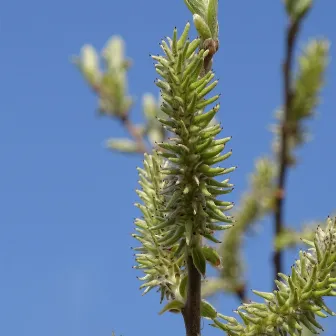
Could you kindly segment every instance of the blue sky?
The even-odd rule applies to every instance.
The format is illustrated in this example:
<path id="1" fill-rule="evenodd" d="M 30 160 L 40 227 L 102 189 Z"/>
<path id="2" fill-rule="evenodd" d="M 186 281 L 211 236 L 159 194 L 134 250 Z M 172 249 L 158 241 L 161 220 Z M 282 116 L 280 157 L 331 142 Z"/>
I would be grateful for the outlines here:
<path id="1" fill-rule="evenodd" d="M 71 55 L 77 54 L 84 43 L 91 43 L 100 51 L 111 34 L 121 34 L 127 43 L 127 55 L 135 61 L 129 75 L 130 92 L 138 101 L 131 114 L 134 121 L 141 121 L 141 95 L 146 92 L 158 93 L 152 81 L 156 76 L 149 54 L 159 52 L 158 43 L 163 36 L 170 35 L 175 24 L 180 30 L 191 17 L 182 0 L 156 1 L 109 0 L 81 1 L 25 1 L 12 0 L 0 3 L 0 151 L 1 155 L 0 186 L 0 333 L 9 336 L 85 336 L 110 335 L 112 331 L 125 336 L 182 333 L 183 321 L 178 315 L 157 316 L 160 307 L 155 293 L 141 297 L 130 247 L 135 243 L 130 236 L 133 229 L 133 218 L 139 214 L 133 203 L 137 198 L 134 190 L 137 186 L 136 166 L 141 164 L 141 158 L 109 153 L 102 144 L 109 137 L 125 136 L 124 131 L 112 120 L 95 117 L 96 100 L 69 59 Z M 232 137 L 233 155 L 229 162 L 240 167 L 231 177 L 236 187 L 231 199 L 237 201 L 247 184 L 247 177 L 257 156 L 270 152 L 271 135 L 266 127 L 273 122 L 273 112 L 282 103 L 280 62 L 283 54 L 284 15 L 281 1 L 255 1 L 220 1 L 220 28 L 221 48 L 216 57 L 215 71 L 220 79 L 221 107 L 219 117 L 224 126 L 223 135 Z M 290 174 L 285 218 L 288 224 L 298 227 L 304 220 L 324 218 L 335 210 L 336 162 L 333 152 L 335 137 L 335 106 L 336 64 L 331 63 L 317 117 L 308 125 L 315 138 L 299 153 L 300 163 Z M 266 219 L 257 227 L 262 231 L 259 236 L 252 236 L 246 241 L 247 269 L 250 289 L 270 290 L 272 271 L 269 267 L 270 261 L 272 222 Z M 327 36 L 332 43 L 336 40 L 335 19 L 336 1 L 316 1 L 315 8 L 306 21 L 300 39 L 299 46 L 314 36 Z M 239 304 L 233 296 L 219 296 L 214 301 L 223 313 L 229 314 Z M 326 335 L 334 335 L 336 320 L 329 319 Z M 219 331 L 209 328 L 204 321 L 206 335 L 220 335 Z M 297 252 L 287 253 L 287 271 Z M 331 57 L 336 55 L 332 45 Z"/>

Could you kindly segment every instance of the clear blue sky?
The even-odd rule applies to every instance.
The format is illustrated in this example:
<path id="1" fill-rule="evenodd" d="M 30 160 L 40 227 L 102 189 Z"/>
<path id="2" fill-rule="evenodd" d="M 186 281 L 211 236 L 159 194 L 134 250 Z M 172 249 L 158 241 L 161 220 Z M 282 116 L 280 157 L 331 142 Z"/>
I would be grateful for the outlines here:
<path id="1" fill-rule="evenodd" d="M 149 54 L 159 52 L 158 42 L 163 36 L 170 35 L 175 24 L 180 30 L 191 17 L 182 0 L 156 1 L 115 0 L 77 1 L 10 0 L 0 3 L 0 152 L 1 156 L 0 193 L 0 334 L 8 336 L 97 336 L 110 335 L 112 331 L 125 336 L 183 334 L 181 317 L 173 315 L 157 316 L 160 307 L 155 292 L 141 298 L 130 248 L 135 243 L 130 236 L 133 229 L 133 218 L 139 214 L 133 203 L 137 198 L 134 190 L 137 186 L 136 166 L 141 164 L 140 158 L 109 153 L 102 144 L 108 137 L 125 135 L 116 122 L 95 118 L 96 99 L 86 86 L 79 73 L 69 61 L 70 55 L 78 53 L 83 43 L 91 43 L 100 50 L 112 34 L 121 34 L 127 42 L 127 55 L 135 61 L 129 75 L 130 91 L 138 103 L 132 112 L 132 119 L 138 122 L 142 119 L 140 104 L 142 94 L 146 92 L 158 93 L 152 82 L 156 76 Z M 240 167 L 231 177 L 236 186 L 232 199 L 237 201 L 247 183 L 247 177 L 257 156 L 270 152 L 271 135 L 266 126 L 272 123 L 274 110 L 281 104 L 280 64 L 283 52 L 284 17 L 281 0 L 261 0 L 257 1 L 220 1 L 221 47 L 216 59 L 215 69 L 220 80 L 219 89 L 222 93 L 220 118 L 224 126 L 223 135 L 233 135 L 231 145 L 234 154 L 229 162 Z M 290 173 L 286 219 L 289 225 L 299 226 L 304 220 L 324 218 L 335 210 L 336 164 L 334 152 L 336 115 L 335 111 L 336 63 L 331 63 L 323 96 L 323 103 L 315 120 L 308 125 L 315 139 L 299 152 L 300 164 Z M 266 219 L 259 227 L 263 234 L 247 239 L 246 248 L 249 288 L 270 290 L 272 272 L 269 268 L 271 221 Z M 300 46 L 311 36 L 326 36 L 334 43 L 336 39 L 335 18 L 336 2 L 332 0 L 316 1 L 316 6 L 306 22 L 300 38 Z M 229 314 L 239 304 L 234 297 L 221 296 L 213 300 L 223 313 Z M 327 336 L 335 335 L 336 318 L 329 320 Z M 204 321 L 206 335 L 221 335 L 219 331 L 210 329 Z M 296 251 L 288 254 L 287 271 L 294 256 Z M 333 45 L 331 55 L 336 55 Z"/>

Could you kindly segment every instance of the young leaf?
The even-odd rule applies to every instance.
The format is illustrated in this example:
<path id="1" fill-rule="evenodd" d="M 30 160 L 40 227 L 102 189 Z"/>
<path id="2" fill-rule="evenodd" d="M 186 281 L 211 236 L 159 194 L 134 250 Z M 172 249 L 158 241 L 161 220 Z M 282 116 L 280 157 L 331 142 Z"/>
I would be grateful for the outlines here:
<path id="1" fill-rule="evenodd" d="M 161 315 L 167 311 L 174 313 L 179 313 L 184 306 L 184 303 L 178 300 L 173 300 L 166 304 L 166 305 L 159 313 L 159 315 Z"/>
<path id="2" fill-rule="evenodd" d="M 192 247 L 191 252 L 194 264 L 197 269 L 201 275 L 205 276 L 206 270 L 206 260 L 203 253 L 201 246 L 198 243 L 196 246 Z"/>

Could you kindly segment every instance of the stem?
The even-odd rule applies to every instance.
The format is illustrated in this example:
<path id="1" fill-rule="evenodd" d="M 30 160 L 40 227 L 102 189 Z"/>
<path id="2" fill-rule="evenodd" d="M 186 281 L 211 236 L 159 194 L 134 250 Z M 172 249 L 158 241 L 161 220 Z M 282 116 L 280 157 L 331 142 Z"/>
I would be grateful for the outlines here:
<path id="1" fill-rule="evenodd" d="M 138 151 L 139 153 L 143 153 L 147 152 L 147 149 L 144 140 L 142 136 L 139 132 L 137 128 L 132 123 L 129 118 L 128 113 L 120 117 L 120 119 L 123 125 L 136 142 L 137 143 Z"/>
<path id="2" fill-rule="evenodd" d="M 186 305 L 182 311 L 183 318 L 185 323 L 186 333 L 187 336 L 200 336 L 201 324 L 200 303 L 201 305 L 201 276 L 194 264 L 191 256 L 188 256 L 187 262 L 188 278 L 188 288 Z"/>
<path id="3" fill-rule="evenodd" d="M 186 336 L 200 336 L 201 334 L 201 275 L 195 266 L 191 255 L 190 254 L 187 258 L 188 287 L 187 296 L 185 306 L 182 310 L 182 314 L 184 319 L 186 331 Z M 209 50 L 209 54 L 204 60 L 203 68 L 204 70 L 201 76 L 203 76 L 211 70 L 212 60 L 214 55 L 218 49 L 218 41 L 210 40 L 204 47 Z M 199 243 L 201 244 L 201 240 Z"/>
<path id="4" fill-rule="evenodd" d="M 242 285 L 236 288 L 235 292 L 238 298 L 243 303 L 248 303 L 248 301 L 246 293 L 246 286 L 247 285 L 243 284 Z"/>
<path id="5" fill-rule="evenodd" d="M 283 91 L 284 95 L 284 114 L 281 127 L 280 146 L 278 161 L 279 165 L 279 174 L 277 184 L 277 190 L 275 204 L 275 237 L 282 231 L 284 226 L 283 213 L 285 194 L 286 180 L 288 168 L 288 154 L 289 144 L 288 137 L 290 134 L 290 129 L 289 120 L 291 105 L 294 93 L 291 86 L 292 69 L 295 41 L 299 28 L 299 21 L 290 21 L 287 30 L 286 45 L 285 60 L 283 65 L 284 85 Z M 282 272 L 283 266 L 283 258 L 282 251 L 276 251 L 274 254 L 274 278 L 278 279 L 278 273 Z"/>
<path id="6" fill-rule="evenodd" d="M 209 51 L 208 55 L 205 57 L 204 62 L 203 69 L 204 67 L 204 74 L 205 74 L 211 70 L 213 57 L 218 50 L 219 48 L 219 42 L 220 41 L 216 40 L 209 39 L 205 41 L 203 45 L 204 48 Z"/>

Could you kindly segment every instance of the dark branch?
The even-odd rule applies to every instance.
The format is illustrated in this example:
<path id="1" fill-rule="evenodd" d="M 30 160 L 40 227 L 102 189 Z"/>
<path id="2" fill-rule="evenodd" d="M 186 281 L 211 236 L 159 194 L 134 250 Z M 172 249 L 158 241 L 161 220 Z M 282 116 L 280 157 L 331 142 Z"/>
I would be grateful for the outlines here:
<path id="1" fill-rule="evenodd" d="M 121 121 L 123 125 L 128 132 L 133 138 L 137 144 L 137 148 L 139 153 L 143 153 L 147 152 L 147 150 L 146 145 L 142 136 L 139 131 L 136 127 L 137 126 L 133 125 L 129 118 L 128 114 L 126 114 L 121 117 L 120 118 Z"/>
<path id="2" fill-rule="evenodd" d="M 275 235 L 277 236 L 283 230 L 284 224 L 284 205 L 286 181 L 289 160 L 288 155 L 289 149 L 288 147 L 289 143 L 288 138 L 290 134 L 290 130 L 289 119 L 291 106 L 294 93 L 292 87 L 292 72 L 295 42 L 299 27 L 300 20 L 294 21 L 296 22 L 290 21 L 287 29 L 286 40 L 286 45 L 285 60 L 283 66 L 284 86 L 283 90 L 284 98 L 284 108 L 283 119 L 281 127 L 280 146 L 278 161 L 279 167 L 279 174 L 277 184 L 277 189 L 275 207 Z M 276 251 L 274 254 L 274 278 L 278 279 L 278 273 L 282 272 L 283 266 L 283 256 L 281 251 Z"/>
<path id="3" fill-rule="evenodd" d="M 191 256 L 189 256 L 187 261 L 188 279 L 188 284 L 187 299 L 186 304 L 182 312 L 185 324 L 186 332 L 186 336 L 200 336 L 201 324 L 201 315 L 200 311 L 201 299 L 201 276 L 194 264 Z"/>
<path id="4" fill-rule="evenodd" d="M 246 286 L 244 283 L 242 284 L 235 289 L 235 292 L 237 296 L 242 303 L 247 303 L 248 301 L 246 290 Z"/>

